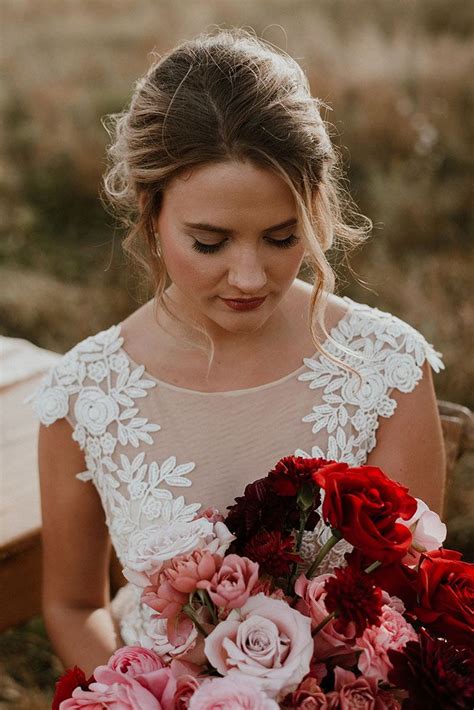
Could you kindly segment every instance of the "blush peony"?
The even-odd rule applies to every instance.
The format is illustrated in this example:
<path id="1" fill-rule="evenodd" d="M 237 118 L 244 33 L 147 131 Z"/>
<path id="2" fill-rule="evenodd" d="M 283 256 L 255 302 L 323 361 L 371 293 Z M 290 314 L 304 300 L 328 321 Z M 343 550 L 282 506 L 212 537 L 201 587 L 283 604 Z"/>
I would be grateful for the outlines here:
<path id="1" fill-rule="evenodd" d="M 163 668 L 142 676 L 142 683 L 127 675 L 120 674 L 105 666 L 100 666 L 95 670 L 96 681 L 90 685 L 88 691 L 77 687 L 73 692 L 72 697 L 62 702 L 59 710 L 96 710 L 103 707 L 113 708 L 117 710 L 162 710 L 173 710 L 173 699 L 176 687 L 176 681 L 173 677 L 170 669 Z"/>
<path id="2" fill-rule="evenodd" d="M 109 668 L 120 673 L 134 677 L 145 673 L 149 673 L 164 667 L 166 664 L 157 654 L 150 650 L 139 646 L 126 646 L 119 649 L 112 655 L 107 664 Z"/>
<path id="3" fill-rule="evenodd" d="M 240 610 L 232 610 L 225 621 L 221 622 L 205 639 L 205 653 L 210 662 L 219 673 L 245 685 L 248 678 L 253 679 L 264 692 L 277 699 L 294 690 L 309 671 L 313 645 L 310 628 L 310 619 L 304 616 L 283 601 L 271 599 L 261 593 L 251 597 Z"/>

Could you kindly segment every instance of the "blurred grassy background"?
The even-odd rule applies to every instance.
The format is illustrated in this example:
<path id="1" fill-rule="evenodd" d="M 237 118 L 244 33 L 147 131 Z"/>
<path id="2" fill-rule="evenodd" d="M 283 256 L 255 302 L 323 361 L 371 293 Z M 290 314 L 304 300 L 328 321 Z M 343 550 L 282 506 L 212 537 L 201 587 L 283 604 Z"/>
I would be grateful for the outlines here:
<path id="1" fill-rule="evenodd" d="M 104 170 L 106 135 L 99 119 L 106 113 L 121 110 L 130 97 L 133 81 L 147 69 L 152 48 L 161 53 L 215 24 L 249 26 L 296 57 L 308 74 L 313 92 L 333 108 L 324 115 L 345 161 L 349 189 L 360 209 L 376 223 L 372 240 L 352 258 L 352 266 L 368 288 L 356 283 L 343 265 L 338 266 L 338 292 L 396 314 L 420 330 L 444 355 L 446 370 L 435 376 L 438 397 L 474 407 L 474 375 L 471 356 L 474 332 L 472 210 L 472 102 L 473 16 L 471 4 L 462 0 L 262 0 L 255 2 L 236 0 L 75 0 L 2 0 L 2 62 L 5 78 L 0 94 L 2 120 L 0 183 L 1 214 L 0 221 L 0 333 L 25 338 L 41 346 L 63 352 L 88 335 L 119 321 L 139 305 L 134 277 L 125 265 L 120 248 L 121 232 L 101 205 L 98 194 L 100 177 Z M 40 619 L 0 637 L 0 707 L 46 708 L 57 669 Z M 472 556 L 468 516 L 474 502 L 471 455 L 458 468 L 448 497 L 449 544 Z"/>

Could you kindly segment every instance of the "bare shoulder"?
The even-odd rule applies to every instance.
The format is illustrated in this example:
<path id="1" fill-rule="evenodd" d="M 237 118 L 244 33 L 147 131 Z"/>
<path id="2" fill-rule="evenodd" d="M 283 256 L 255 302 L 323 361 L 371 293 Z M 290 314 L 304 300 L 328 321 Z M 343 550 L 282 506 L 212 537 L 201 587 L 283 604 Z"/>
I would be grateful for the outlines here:
<path id="1" fill-rule="evenodd" d="M 350 304 L 341 297 L 334 294 L 329 294 L 327 301 L 327 306 L 325 314 L 325 326 L 328 331 L 335 327 L 340 320 L 344 317 L 350 308 Z M 311 296 L 313 289 L 313 285 L 301 279 L 295 279 L 295 291 L 294 306 L 296 311 L 304 314 L 306 318 L 311 302 Z"/>

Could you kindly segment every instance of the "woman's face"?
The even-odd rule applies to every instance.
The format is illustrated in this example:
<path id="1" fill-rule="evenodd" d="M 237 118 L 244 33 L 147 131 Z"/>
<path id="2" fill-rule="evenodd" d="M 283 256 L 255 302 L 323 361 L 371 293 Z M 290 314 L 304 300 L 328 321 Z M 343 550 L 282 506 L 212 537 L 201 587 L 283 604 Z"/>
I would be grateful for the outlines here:
<path id="1" fill-rule="evenodd" d="M 303 259 L 305 248 L 298 231 L 295 203 L 291 190 L 279 176 L 250 162 L 229 162 L 201 166 L 174 180 L 165 192 L 160 213 L 154 225 L 168 273 L 172 283 L 167 292 L 174 302 L 204 325 L 213 338 L 224 340 L 230 334 L 254 333 L 268 323 L 297 276 Z M 242 311 L 234 310 L 222 299 L 242 299 L 266 297 L 262 305 L 255 309 Z"/>

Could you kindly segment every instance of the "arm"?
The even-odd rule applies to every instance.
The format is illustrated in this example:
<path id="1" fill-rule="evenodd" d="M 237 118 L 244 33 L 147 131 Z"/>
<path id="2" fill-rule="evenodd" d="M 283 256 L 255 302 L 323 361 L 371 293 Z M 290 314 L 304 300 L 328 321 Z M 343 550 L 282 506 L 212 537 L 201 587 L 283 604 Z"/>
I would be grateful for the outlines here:
<path id="1" fill-rule="evenodd" d="M 75 478 L 75 474 L 86 469 L 83 453 L 73 439 L 71 426 L 64 418 L 48 426 L 40 425 L 38 444 L 38 456 L 42 513 L 43 573 L 42 601 L 45 624 L 55 650 L 66 667 L 77 664 L 89 675 L 97 665 L 105 663 L 119 644 L 113 621 L 107 606 L 109 602 L 108 572 L 110 548 L 110 541 L 99 496 L 94 487 Z"/>
<path id="2" fill-rule="evenodd" d="M 412 392 L 402 393 L 394 389 L 390 396 L 397 401 L 397 407 L 393 415 L 388 419 L 380 418 L 377 433 L 377 445 L 368 456 L 367 464 L 377 466 L 393 479 L 408 487 L 411 494 L 424 500 L 431 509 L 441 515 L 445 492 L 445 471 L 446 465 L 443 435 L 430 364 L 426 360 L 422 368 L 423 376 Z"/>

